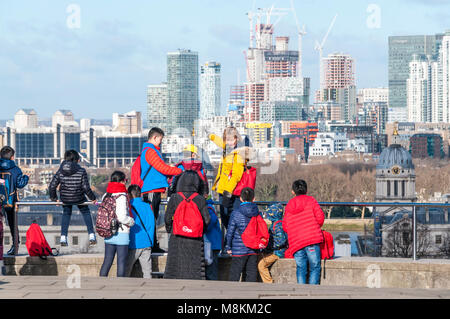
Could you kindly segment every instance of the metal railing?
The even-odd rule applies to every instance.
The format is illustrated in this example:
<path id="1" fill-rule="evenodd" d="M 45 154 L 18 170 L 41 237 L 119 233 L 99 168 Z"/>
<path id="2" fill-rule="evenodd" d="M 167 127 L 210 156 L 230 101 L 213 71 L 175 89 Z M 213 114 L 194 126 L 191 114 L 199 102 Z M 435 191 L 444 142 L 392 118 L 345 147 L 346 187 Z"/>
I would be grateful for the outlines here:
<path id="1" fill-rule="evenodd" d="M 412 252 L 412 259 L 417 260 L 417 217 L 417 208 L 428 208 L 432 207 L 437 208 L 447 209 L 447 212 L 450 212 L 450 203 L 407 203 L 393 202 L 395 203 L 381 202 L 319 202 L 319 205 L 325 207 L 340 207 L 344 206 L 349 207 L 359 207 L 361 208 L 372 207 L 372 219 L 377 216 L 376 208 L 379 207 L 404 208 L 412 208 L 412 245 L 413 243 Z M 19 211 L 19 206 L 63 206 L 62 202 L 43 201 L 39 202 L 35 201 L 21 201 L 16 203 L 16 207 L 14 217 L 14 222 L 16 229 L 14 236 L 14 240 L 15 254 L 17 254 L 18 246 L 18 223 L 17 214 Z M 281 203 L 284 207 L 288 202 L 262 201 L 254 201 L 259 206 L 269 206 L 276 203 Z M 167 206 L 167 200 L 162 200 L 160 205 Z M 93 205 L 93 202 L 87 202 L 81 205 Z M 214 202 L 214 205 L 219 206 L 220 202 Z"/>

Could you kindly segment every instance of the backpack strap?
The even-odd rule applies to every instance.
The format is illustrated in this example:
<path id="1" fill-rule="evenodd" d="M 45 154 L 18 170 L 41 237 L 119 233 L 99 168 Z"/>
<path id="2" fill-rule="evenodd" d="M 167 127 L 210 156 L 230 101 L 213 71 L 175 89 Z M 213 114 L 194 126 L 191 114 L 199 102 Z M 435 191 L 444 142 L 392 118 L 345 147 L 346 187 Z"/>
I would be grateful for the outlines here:
<path id="1" fill-rule="evenodd" d="M 142 181 L 146 181 L 145 180 L 150 171 L 152 167 L 149 163 L 149 167 L 144 176 L 142 179 Z M 145 147 L 143 150 L 144 156 L 145 159 L 145 155 L 148 150 L 149 149 L 152 147 Z M 147 151 L 144 152 L 144 150 L 145 150 Z"/>
<path id="2" fill-rule="evenodd" d="M 188 201 L 188 202 L 192 200 L 198 195 L 200 194 L 197 193 L 193 193 L 189 198 L 185 198 L 187 197 L 181 192 L 178 192 L 178 193 L 183 199 L 184 200 Z"/>
<path id="3" fill-rule="evenodd" d="M 147 234 L 148 237 L 151 244 L 152 245 L 153 245 L 153 241 L 152 241 L 150 236 L 145 226 L 145 225 L 136 209 L 132 204 L 131 206 L 132 210 L 135 212 L 139 219 L 142 225 L 142 226 Z"/>

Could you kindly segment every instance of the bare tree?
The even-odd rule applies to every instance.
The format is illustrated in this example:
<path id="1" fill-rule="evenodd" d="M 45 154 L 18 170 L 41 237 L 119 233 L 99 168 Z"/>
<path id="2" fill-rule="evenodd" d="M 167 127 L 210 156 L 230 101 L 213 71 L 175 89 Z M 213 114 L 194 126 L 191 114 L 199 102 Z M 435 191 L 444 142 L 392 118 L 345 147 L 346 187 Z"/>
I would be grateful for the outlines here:
<path id="1" fill-rule="evenodd" d="M 407 258 L 412 256 L 413 246 L 411 225 L 411 221 L 404 221 L 396 224 L 393 228 L 389 230 L 389 233 L 383 244 L 383 249 L 385 252 L 386 256 L 393 257 L 400 257 Z M 431 244 L 429 226 L 422 224 L 417 224 L 417 236 L 418 240 L 417 245 L 417 256 L 427 256 L 430 250 Z"/>

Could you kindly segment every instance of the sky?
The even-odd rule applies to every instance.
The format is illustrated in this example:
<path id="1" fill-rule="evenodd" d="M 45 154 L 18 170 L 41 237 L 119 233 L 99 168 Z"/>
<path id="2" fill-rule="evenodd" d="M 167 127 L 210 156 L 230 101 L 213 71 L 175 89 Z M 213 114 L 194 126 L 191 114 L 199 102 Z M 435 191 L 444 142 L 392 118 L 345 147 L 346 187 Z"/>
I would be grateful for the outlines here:
<path id="1" fill-rule="evenodd" d="M 226 106 L 230 85 L 245 81 L 245 61 L 243 51 L 249 47 L 249 22 L 246 14 L 254 8 L 290 8 L 290 0 L 120 0 L 16 0 L 0 0 L 0 119 L 11 119 L 19 108 L 34 108 L 40 118 L 49 118 L 58 109 L 71 109 L 76 118 L 110 119 L 113 112 L 141 111 L 146 116 L 146 86 L 166 81 L 166 53 L 181 48 L 199 52 L 199 64 L 209 61 L 221 62 L 222 68 L 222 109 Z M 303 38 L 303 76 L 311 78 L 311 102 L 319 80 L 319 56 L 313 45 L 323 38 L 333 17 L 338 15 L 334 26 L 324 46 L 324 56 L 334 52 L 347 53 L 355 59 L 356 82 L 357 88 L 374 87 L 388 87 L 388 37 L 394 35 L 437 34 L 450 29 L 450 0 L 293 0 L 300 25 L 305 25 L 307 34 Z M 282 17 L 275 27 L 275 36 L 290 36 L 290 50 L 296 50 L 298 41 L 295 17 L 291 14 Z"/>

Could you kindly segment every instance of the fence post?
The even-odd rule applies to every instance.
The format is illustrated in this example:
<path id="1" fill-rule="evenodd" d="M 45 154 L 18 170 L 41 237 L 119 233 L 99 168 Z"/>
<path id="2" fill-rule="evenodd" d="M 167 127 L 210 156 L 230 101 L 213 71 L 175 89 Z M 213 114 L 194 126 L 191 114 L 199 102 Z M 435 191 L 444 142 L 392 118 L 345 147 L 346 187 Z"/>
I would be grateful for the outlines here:
<path id="1" fill-rule="evenodd" d="M 417 260 L 417 215 L 416 206 L 413 206 L 412 209 L 412 226 L 413 252 L 412 251 L 413 256 L 413 260 Z"/>

